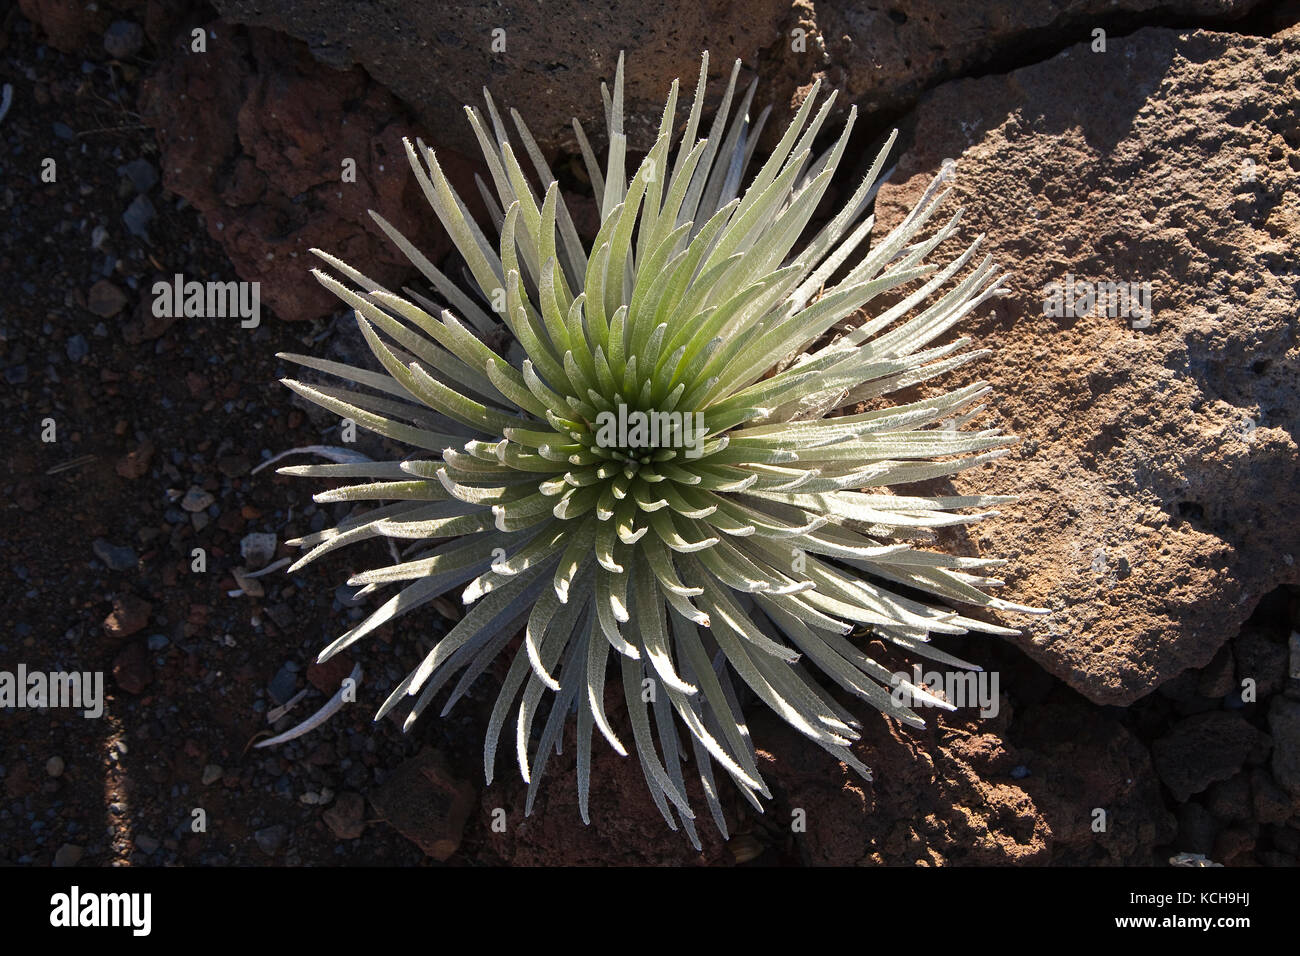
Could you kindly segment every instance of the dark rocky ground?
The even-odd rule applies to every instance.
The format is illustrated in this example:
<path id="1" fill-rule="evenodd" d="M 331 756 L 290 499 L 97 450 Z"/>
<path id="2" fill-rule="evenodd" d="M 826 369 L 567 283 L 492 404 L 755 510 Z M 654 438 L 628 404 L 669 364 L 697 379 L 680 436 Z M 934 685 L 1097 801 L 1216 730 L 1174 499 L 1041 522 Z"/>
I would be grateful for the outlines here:
<path id="1" fill-rule="evenodd" d="M 6 425 L 0 567 L 6 621 L 0 628 L 0 669 L 104 671 L 107 700 L 100 720 L 61 710 L 0 710 L 0 863 L 29 865 L 428 864 L 431 851 L 451 865 L 643 863 L 660 864 L 1110 864 L 1163 862 L 1183 851 L 1229 864 L 1295 865 L 1300 859 L 1300 802 L 1292 792 L 1300 734 L 1291 633 L 1300 629 L 1300 588 L 1288 583 L 1251 598 L 1253 610 L 1225 625 L 1214 657 L 1126 706 L 1097 704 L 1006 642 L 955 642 L 954 650 L 1001 672 L 1003 710 L 993 721 L 941 717 L 923 734 L 901 730 L 868 713 L 860 753 L 877 775 L 866 785 L 753 707 L 753 728 L 775 796 L 765 818 L 734 801 L 735 839 L 727 845 L 703 826 L 703 854 L 663 828 L 634 763 L 599 751 L 593 769 L 593 827 L 578 822 L 570 753 L 556 760 L 534 817 L 522 818 L 524 788 L 503 758 L 493 787 L 482 788 L 481 736 L 501 672 L 491 673 L 448 719 L 425 718 L 409 735 L 368 715 L 447 625 L 435 611 L 388 626 L 344 661 L 313 667 L 318 649 L 362 614 L 339 585 L 353 572 L 388 560 L 380 543 L 345 549 L 294 575 L 258 578 L 265 594 L 231 596 L 246 534 L 271 533 L 279 543 L 338 520 L 347 507 L 311 505 L 312 483 L 250 468 L 284 448 L 337 441 L 336 425 L 289 400 L 278 350 L 354 355 L 356 334 L 315 302 L 303 252 L 315 243 L 361 262 L 378 243 L 361 226 L 364 208 L 417 210 L 395 142 L 415 124 L 404 106 L 358 68 L 341 74 L 312 60 L 303 44 L 266 30 L 220 24 L 212 29 L 231 57 L 205 64 L 183 60 L 175 41 L 191 23 L 212 24 L 215 12 L 196 5 L 118 4 L 148 32 L 104 41 L 109 22 L 79 20 L 59 4 L 33 4 L 40 26 L 10 7 L 0 33 L 0 81 L 13 85 L 13 104 L 4 120 L 4 238 L 0 250 L 0 397 Z M 237 320 L 156 319 L 148 310 L 153 282 L 180 272 L 188 278 L 278 281 L 258 329 L 242 329 Z M 270 752 L 250 745 L 318 708 L 356 662 L 365 669 L 358 701 L 311 735 Z M 314 164 L 311 136 L 351 129 L 365 189 L 334 200 L 335 160 Z M 304 688 L 298 707 L 270 728 L 265 714 Z M 1242 704 L 1241 677 L 1257 679 L 1259 700 Z M 1290 14 L 1273 11 L 1257 32 L 1283 29 Z M 807 811 L 808 833 L 789 833 L 793 809 Z M 192 571 L 192 549 L 205 549 L 207 572 Z M 1097 807 L 1108 811 L 1107 832 L 1092 830 Z M 495 809 L 505 810 L 506 833 L 491 829 Z M 54 420 L 56 441 L 41 441 L 44 419 Z M 44 159 L 54 160 L 55 181 L 41 180 Z"/>

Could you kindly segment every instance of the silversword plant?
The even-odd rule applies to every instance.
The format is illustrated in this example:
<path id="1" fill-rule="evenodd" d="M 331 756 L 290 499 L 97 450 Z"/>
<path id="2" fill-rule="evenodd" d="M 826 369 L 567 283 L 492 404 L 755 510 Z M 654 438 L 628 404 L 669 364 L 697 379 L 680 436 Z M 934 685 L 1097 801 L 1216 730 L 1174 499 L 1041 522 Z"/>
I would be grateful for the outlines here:
<path id="1" fill-rule="evenodd" d="M 706 136 L 701 136 L 707 54 L 683 133 L 674 148 L 678 86 L 672 85 L 656 140 L 632 173 L 624 130 L 622 58 L 605 102 L 609 153 L 602 167 L 578 122 L 574 124 L 601 217 L 591 246 L 583 244 L 546 160 L 517 111 L 510 114 L 528 173 L 490 96 L 486 113 L 466 107 L 492 183 L 478 183 L 497 238 L 492 241 L 448 182 L 432 149 L 406 142 L 408 157 L 430 205 L 462 256 L 475 287 L 462 289 L 376 213 L 375 219 L 432 287 L 393 293 L 324 251 L 317 278 L 351 307 L 382 372 L 296 354 L 282 356 L 355 387 L 285 381 L 299 395 L 413 450 L 403 461 L 284 467 L 287 474 L 360 481 L 316 495 L 316 502 L 384 502 L 295 543 L 309 550 L 293 569 L 346 544 L 380 536 L 409 542 L 402 561 L 352 578 L 365 592 L 396 585 L 396 593 L 319 655 L 327 660 L 396 618 L 456 589 L 469 610 L 383 702 L 376 719 L 409 699 L 408 727 L 449 684 L 444 714 L 523 630 L 487 727 L 484 772 L 491 783 L 499 740 L 509 720 L 530 811 L 549 755 L 560 747 L 567 718 L 576 713 L 576 765 L 580 815 L 587 822 L 592 740 L 597 730 L 620 755 L 635 748 L 654 800 L 667 821 L 698 841 L 683 771 L 685 735 L 714 822 L 727 835 L 714 770 L 720 766 L 756 809 L 766 795 L 734 677 L 789 724 L 865 777 L 870 771 L 850 749 L 861 726 L 820 681 L 824 678 L 911 726 L 924 723 L 891 695 L 898 678 L 862 651 L 867 633 L 949 666 L 974 667 L 929 644 L 932 634 L 1019 633 L 948 609 L 945 602 L 1002 610 L 1031 611 L 987 595 L 985 569 L 1002 562 L 923 550 L 930 529 L 981 520 L 1002 496 L 915 497 L 887 488 L 952 474 L 1004 455 L 1012 436 L 961 427 L 980 412 L 985 382 L 894 406 L 878 399 L 977 359 L 966 338 L 934 343 L 1001 286 L 988 258 L 971 267 L 978 242 L 939 268 L 925 258 L 956 230 L 957 216 L 919 238 L 945 195 L 946 168 L 892 233 L 868 244 L 874 217 L 866 216 L 893 137 L 847 201 L 801 242 L 847 148 L 855 113 L 825 153 L 813 149 L 834 101 L 813 89 L 760 169 L 748 172 L 766 113 L 750 122 L 753 86 L 734 104 L 739 61 Z M 690 441 L 637 441 L 633 430 L 597 424 L 674 416 L 691 426 Z M 607 713 L 606 686 L 613 660 L 627 716 Z M 847 321 L 891 289 L 894 304 L 858 321 Z M 918 686 L 908 699 L 942 704 Z"/>

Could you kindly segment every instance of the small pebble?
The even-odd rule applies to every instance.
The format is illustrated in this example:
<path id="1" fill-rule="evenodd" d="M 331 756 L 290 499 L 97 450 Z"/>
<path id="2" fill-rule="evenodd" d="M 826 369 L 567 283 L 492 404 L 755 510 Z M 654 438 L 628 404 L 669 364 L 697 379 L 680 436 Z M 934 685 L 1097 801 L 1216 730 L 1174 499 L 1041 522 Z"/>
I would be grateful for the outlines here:
<path id="1" fill-rule="evenodd" d="M 112 23 L 104 35 L 103 44 L 106 51 L 111 56 L 118 59 L 128 58 L 138 53 L 143 46 L 145 37 L 143 29 L 137 24 L 131 21 L 119 20 Z"/>
<path id="2" fill-rule="evenodd" d="M 342 792 L 333 806 L 323 814 L 324 821 L 338 839 L 355 839 L 361 836 L 364 829 L 364 799 L 360 794 L 353 792 Z"/>
<path id="3" fill-rule="evenodd" d="M 135 845 L 136 849 L 148 855 L 156 851 L 160 845 L 160 841 L 153 837 L 146 834 L 140 834 L 135 837 Z"/>
<path id="4" fill-rule="evenodd" d="M 288 832 L 287 827 L 281 823 L 255 831 L 254 837 L 259 847 L 269 856 L 274 856 L 286 837 Z"/>
<path id="5" fill-rule="evenodd" d="M 129 547 L 114 545 L 106 540 L 101 538 L 94 541 L 92 547 L 95 554 L 111 571 L 126 571 L 135 569 L 138 561 L 135 551 Z"/>
<path id="6" fill-rule="evenodd" d="M 279 670 L 268 686 L 268 691 L 274 701 L 278 704 L 283 704 L 292 698 L 297 689 L 297 669 L 292 662 L 287 662 Z"/>
<path id="7" fill-rule="evenodd" d="M 78 363 L 89 354 L 89 346 L 85 337 L 80 334 L 72 335 L 67 341 L 65 348 L 67 356 L 71 362 Z"/>
<path id="8" fill-rule="evenodd" d="M 102 318 L 109 318 L 117 314 L 127 304 L 127 296 L 115 285 L 106 279 L 102 279 L 93 284 L 87 294 L 87 309 Z"/>
<path id="9" fill-rule="evenodd" d="M 216 501 L 213 495 L 197 486 L 191 486 L 181 501 L 181 506 L 185 511 L 196 514 L 204 511 Z"/>
<path id="10" fill-rule="evenodd" d="M 209 764 L 204 769 L 202 775 L 202 784 L 206 786 L 211 784 L 221 778 L 224 772 L 221 766 L 213 764 Z"/>
<path id="11" fill-rule="evenodd" d="M 65 767 L 64 759 L 57 755 L 50 758 L 46 764 L 46 771 L 49 776 L 53 778 L 58 778 L 63 774 Z"/>
<path id="12" fill-rule="evenodd" d="M 249 570 L 256 571 L 267 565 L 275 554 L 277 543 L 276 535 L 272 533 L 253 532 L 244 536 L 240 543 L 241 554 Z"/>
<path id="13" fill-rule="evenodd" d="M 249 577 L 244 568 L 234 568 L 230 570 L 240 590 L 250 597 L 261 597 L 265 596 L 265 590 L 258 579 Z"/>
<path id="14" fill-rule="evenodd" d="M 55 854 L 53 862 L 53 866 L 58 867 L 68 867 L 75 866 L 81 859 L 84 854 L 84 848 L 80 846 L 72 844 L 63 844 Z"/>
<path id="15" fill-rule="evenodd" d="M 147 241 L 149 237 L 147 227 L 156 215 L 155 208 L 147 197 L 143 195 L 138 195 L 123 214 L 122 219 L 128 230 L 131 234 Z"/>
<path id="16" fill-rule="evenodd" d="M 147 193 L 158 181 L 158 174 L 156 169 L 149 161 L 142 158 L 138 158 L 117 168 L 117 172 L 128 179 L 137 193 Z"/>

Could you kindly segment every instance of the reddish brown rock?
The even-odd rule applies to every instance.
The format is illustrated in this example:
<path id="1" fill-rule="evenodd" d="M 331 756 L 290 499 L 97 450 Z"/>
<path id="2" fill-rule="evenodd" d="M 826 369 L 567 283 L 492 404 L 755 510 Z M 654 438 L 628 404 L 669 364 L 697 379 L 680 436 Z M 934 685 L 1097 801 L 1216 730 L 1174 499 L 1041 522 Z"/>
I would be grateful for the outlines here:
<path id="1" fill-rule="evenodd" d="M 359 68 L 341 72 L 315 63 L 304 44 L 267 30 L 213 24 L 206 56 L 177 54 L 163 64 L 142 92 L 142 116 L 157 128 L 165 187 L 189 200 L 203 213 L 210 235 L 222 245 L 242 280 L 260 282 L 261 303 L 285 319 L 315 318 L 334 312 L 340 303 L 309 274 L 318 261 L 308 250 L 315 246 L 358 266 L 376 281 L 394 286 L 413 270 L 366 212 L 374 208 L 436 262 L 449 246 L 427 204 L 406 159 L 401 137 L 419 133 L 407 125 L 395 100 Z M 468 197 L 477 194 L 459 158 L 440 150 L 439 161 Z M 343 182 L 345 167 L 345 161 L 355 162 L 355 182 Z"/>
<path id="2" fill-rule="evenodd" d="M 977 472 L 955 476 L 950 493 L 1021 494 L 999 517 L 946 540 L 964 553 L 1007 558 L 1008 597 L 1051 611 L 1027 624 L 1024 648 L 1040 663 L 1097 703 L 1128 704 L 1187 669 L 1206 665 L 1267 592 L 1300 581 L 1300 487 L 1295 480 L 1300 430 L 1300 376 L 1294 341 L 1300 208 L 1297 204 L 1294 76 L 1300 69 L 1300 40 L 1147 29 L 1111 41 L 1105 56 L 1080 44 L 1043 63 L 1002 75 L 946 84 L 922 101 L 907 132 L 912 142 L 876 204 L 881 227 L 896 223 L 948 156 L 956 159 L 953 202 L 967 207 L 951 251 L 987 232 L 986 251 L 1011 274 L 1008 296 L 964 320 L 961 330 L 994 355 L 942 381 L 944 390 L 984 378 L 998 395 L 980 427 L 1001 427 L 1025 439 L 1011 455 Z M 1060 318 L 1044 314 L 1052 285 L 1070 276 L 1091 282 L 1151 283 L 1151 325 L 1142 329 L 1105 309 Z"/>
<path id="3" fill-rule="evenodd" d="M 40 26 L 51 46 L 68 53 L 77 53 L 91 44 L 113 19 L 110 4 L 90 4 L 80 0 L 19 0 L 18 5 L 23 15 Z"/>
<path id="4" fill-rule="evenodd" d="M 125 646 L 115 658 L 112 667 L 112 674 L 119 687 L 132 694 L 141 694 L 154 678 L 146 649 L 140 642 L 136 641 Z"/>
<path id="5" fill-rule="evenodd" d="M 102 39 L 104 33 L 114 20 L 125 18 L 142 23 L 147 36 L 157 45 L 163 45 L 192 14 L 191 9 L 202 5 L 168 0 L 51 0 L 19 0 L 18 6 L 21 12 L 40 27 L 50 45 L 66 53 L 102 56 L 105 51 Z"/>
<path id="6" fill-rule="evenodd" d="M 1174 13 L 1185 20 L 1232 21 L 1258 7 L 1260 0 L 1086 0 L 1027 4 L 1011 0 L 986 0 L 977 4 L 955 4 L 941 0 L 911 0 L 904 4 L 816 3 L 812 0 L 794 0 L 781 28 L 782 40 L 765 49 L 759 70 L 772 103 L 800 104 L 814 78 L 841 92 L 836 107 L 841 117 L 853 103 L 865 117 L 910 107 L 923 92 L 952 77 L 968 75 L 995 61 L 1037 59 L 1033 51 L 1057 48 L 1070 37 L 1091 42 L 1093 28 L 1104 27 L 1114 37 L 1116 17 L 1128 24 L 1155 10 Z M 769 125 L 767 135 L 777 132 Z"/>
<path id="7" fill-rule="evenodd" d="M 91 286 L 87 295 L 87 308 L 94 314 L 104 318 L 109 318 L 120 312 L 127 302 L 127 297 L 117 286 L 108 280 L 102 278 Z"/>
<path id="8" fill-rule="evenodd" d="M 132 314 L 131 320 L 123 323 L 122 328 L 123 340 L 129 345 L 136 345 L 161 338 L 178 320 L 178 316 L 164 315 L 160 316 L 155 314 L 152 307 L 152 296 L 142 298 L 139 304 Z"/>
<path id="9" fill-rule="evenodd" d="M 803 810 L 808 832 L 790 838 L 799 859 L 814 865 L 1044 865 L 1153 864 L 1152 846 L 1172 838 L 1176 824 L 1163 805 L 1146 748 L 1115 721 L 1071 695 L 1058 694 L 1030 709 L 981 721 L 967 714 L 942 715 L 923 731 L 911 730 L 864 711 L 863 739 L 853 750 L 871 767 L 874 779 L 867 783 L 764 713 L 753 715 L 755 739 L 769 741 L 769 766 L 759 766 L 783 799 L 769 812 L 771 821 L 788 831 L 793 811 Z"/>
<path id="10" fill-rule="evenodd" d="M 1072 35 L 1085 40 L 1104 17 L 1106 26 L 1154 11 L 1210 21 L 1230 21 L 1254 9 L 1260 0 L 1087 0 L 1028 4 L 1007 0 L 958 5 L 942 0 L 912 0 L 906 4 L 815 3 L 811 0 L 754 0 L 748 3 L 613 0 L 597 8 L 580 0 L 552 0 L 542 7 L 474 2 L 445 5 L 409 0 L 362 8 L 345 0 L 215 0 L 216 8 L 229 20 L 279 29 L 307 42 L 316 58 L 339 69 L 357 63 L 411 106 L 438 140 L 471 153 L 476 147 L 460 106 L 479 101 L 486 85 L 499 103 L 521 109 L 543 148 L 576 150 L 570 119 L 578 116 L 589 134 L 605 129 L 598 83 L 612 80 L 619 51 L 627 51 L 627 128 L 631 144 L 648 144 L 660 119 L 665 95 L 675 77 L 681 79 L 683 99 L 693 91 L 701 50 L 710 50 L 712 75 L 726 74 L 737 57 L 759 72 L 758 103 L 781 107 L 798 103 L 815 77 L 841 92 L 837 105 L 841 117 L 853 102 L 867 115 L 906 108 L 925 90 L 946 79 Z M 767 126 L 768 136 L 780 135 L 776 121 Z"/>
<path id="11" fill-rule="evenodd" d="M 354 665 L 349 656 L 345 654 L 338 654 L 323 663 L 312 662 L 307 669 L 307 679 L 316 689 L 329 696 L 333 696 L 339 689 L 342 681 L 350 675 Z"/>
<path id="12" fill-rule="evenodd" d="M 126 638 L 144 628 L 147 624 L 153 608 L 152 603 L 128 594 L 114 599 L 113 609 L 103 622 L 103 627 L 107 636 L 115 639 Z"/>
<path id="13" fill-rule="evenodd" d="M 1154 742 L 1152 752 L 1157 773 L 1176 798 L 1181 801 L 1204 790 L 1216 781 L 1227 780 L 1235 775 L 1261 741 L 1262 735 L 1239 714 L 1225 711 L 1215 711 L 1192 716 L 1180 721 L 1164 736 Z"/>
<path id="14" fill-rule="evenodd" d="M 322 818 L 331 831 L 338 839 L 347 840 L 359 838 L 364 831 L 365 825 L 364 819 L 365 801 L 360 794 L 348 791 L 339 794 L 333 805 L 322 814 Z"/>
<path id="15" fill-rule="evenodd" d="M 1225 644 L 1210 662 L 1202 671 L 1198 680 L 1197 691 L 1201 696 L 1209 698 L 1224 697 L 1239 686 L 1236 682 L 1234 673 L 1235 665 L 1231 644 Z"/>
<path id="16" fill-rule="evenodd" d="M 382 786 L 370 794 L 370 800 L 381 816 L 429 856 L 441 861 L 447 860 L 459 847 L 464 827 L 475 804 L 475 791 L 472 785 L 453 776 L 439 753 L 427 748 L 394 770 Z"/>
<path id="17" fill-rule="evenodd" d="M 147 474 L 154 451 L 154 445 L 147 438 L 135 449 L 117 461 L 115 465 L 115 470 L 120 476 L 129 480 L 136 480 Z"/>
<path id="18" fill-rule="evenodd" d="M 652 142 L 672 80 L 682 79 L 682 99 L 688 103 L 699 69 L 700 51 L 710 50 L 714 75 L 728 71 L 737 56 L 751 63 L 759 49 L 775 42 L 790 0 L 751 0 L 747 3 L 646 3 L 641 0 L 615 0 L 598 7 L 580 0 L 554 0 L 544 5 L 479 2 L 444 4 L 412 2 L 361 6 L 342 0 L 306 4 L 295 0 L 217 0 L 216 6 L 226 19 L 283 30 L 310 43 L 313 56 L 337 68 L 359 64 L 414 109 L 434 142 L 477 154 L 477 146 L 461 106 L 481 102 L 485 85 L 502 108 L 517 107 L 544 148 L 577 147 L 570 120 L 577 116 L 590 136 L 603 141 L 605 124 L 599 83 L 613 80 L 619 51 L 627 52 L 626 96 L 630 142 Z M 505 50 L 493 50 L 494 39 L 504 40 Z"/>
<path id="19" fill-rule="evenodd" d="M 797 734 L 762 706 L 751 702 L 745 715 L 759 752 L 759 768 L 774 794 L 762 816 L 754 814 L 724 779 L 719 785 L 732 842 L 724 843 L 711 822 L 693 762 L 682 766 L 704 851 L 695 851 L 682 833 L 669 832 L 651 801 L 636 757 L 620 758 L 597 739 L 592 756 L 590 827 L 580 824 L 574 781 L 574 728 L 567 729 L 562 755 L 552 756 L 531 817 L 522 816 L 526 791 L 508 754 L 498 754 L 497 780 L 479 799 L 484 820 L 503 812 L 506 832 L 484 831 L 485 846 L 515 865 L 733 865 L 738 862 L 858 865 L 1154 864 L 1153 847 L 1171 841 L 1177 825 L 1167 809 L 1146 747 L 1114 719 L 1077 696 L 1058 688 L 1040 702 L 1013 708 L 1020 690 L 1058 685 L 1048 678 L 1035 682 L 1033 665 L 1021 660 L 1013 673 L 1003 672 L 1000 713 L 984 720 L 967 713 L 934 718 L 926 731 L 902 729 L 859 702 L 847 705 L 863 722 L 863 738 L 853 749 L 873 770 L 874 780 L 866 781 Z M 627 723 L 613 691 L 607 694 L 607 710 L 620 734 Z"/>

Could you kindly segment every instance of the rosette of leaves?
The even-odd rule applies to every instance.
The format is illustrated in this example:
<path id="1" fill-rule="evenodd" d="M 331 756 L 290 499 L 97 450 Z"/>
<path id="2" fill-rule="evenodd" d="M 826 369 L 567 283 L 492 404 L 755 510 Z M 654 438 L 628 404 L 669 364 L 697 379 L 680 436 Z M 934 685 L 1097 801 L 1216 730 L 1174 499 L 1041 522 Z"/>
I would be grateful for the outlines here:
<path id="1" fill-rule="evenodd" d="M 943 196 L 944 171 L 895 230 L 871 243 L 870 203 L 893 137 L 848 198 L 810 227 L 845 153 L 855 114 L 823 152 L 814 147 L 835 99 L 813 90 L 756 173 L 752 159 L 767 112 L 751 123 L 752 84 L 736 104 L 738 63 L 705 136 L 702 121 L 707 54 L 680 138 L 674 82 L 654 141 L 638 164 L 630 159 L 624 127 L 622 58 L 605 102 L 609 150 L 602 166 L 577 120 L 574 125 L 601 218 L 592 243 L 581 241 L 552 171 L 518 112 L 511 111 L 515 140 L 493 104 L 465 110 L 484 154 L 490 184 L 478 181 L 492 232 L 474 220 L 426 145 L 406 143 L 408 157 L 428 202 L 463 258 L 469 288 L 452 281 L 377 213 L 373 218 L 426 278 L 429 288 L 392 292 L 324 251 L 316 277 L 350 307 L 378 365 L 368 369 L 296 354 L 282 357 L 344 381 L 349 387 L 284 380 L 303 397 L 411 449 L 401 461 L 284 467 L 282 473 L 353 481 L 315 496 L 316 502 L 383 502 L 294 544 L 309 549 L 294 569 L 339 547 L 379 536 L 406 543 L 399 562 L 354 576 L 365 592 L 394 587 L 384 604 L 322 651 L 322 661 L 446 592 L 458 592 L 468 610 L 381 705 L 376 719 L 409 700 L 406 728 L 448 687 L 444 714 L 523 631 L 488 723 L 484 755 L 488 784 L 507 722 L 531 807 L 549 755 L 560 748 L 567 718 L 576 714 L 576 770 L 581 817 L 587 823 L 592 743 L 596 731 L 621 755 L 635 749 L 657 807 L 699 845 L 683 772 L 688 747 L 712 817 L 727 835 L 716 782 L 719 767 L 758 810 L 767 794 L 741 708 L 743 686 L 797 730 L 866 777 L 869 769 L 849 750 L 861 727 L 826 682 L 913 726 L 924 724 L 900 699 L 898 680 L 862 650 L 867 633 L 951 667 L 974 667 L 929 644 L 931 635 L 1018 632 L 951 610 L 946 603 L 1026 611 L 985 594 L 991 561 L 921 549 L 934 528 L 978 521 L 1006 497 L 916 497 L 888 489 L 991 462 L 1014 439 L 995 430 L 967 430 L 989 388 L 981 383 L 892 406 L 880 397 L 934 378 L 980 356 L 964 337 L 939 343 L 947 331 L 1000 288 L 994 266 L 972 246 L 942 266 L 925 260 L 956 228 L 957 216 L 925 231 Z M 597 419 L 620 408 L 647 413 L 699 413 L 705 430 L 699 447 L 611 447 L 597 440 Z M 611 661 L 627 716 L 606 712 Z M 906 700 L 943 704 L 905 681 Z M 892 305 L 856 318 L 891 290 Z"/>

